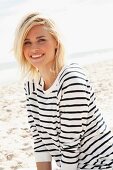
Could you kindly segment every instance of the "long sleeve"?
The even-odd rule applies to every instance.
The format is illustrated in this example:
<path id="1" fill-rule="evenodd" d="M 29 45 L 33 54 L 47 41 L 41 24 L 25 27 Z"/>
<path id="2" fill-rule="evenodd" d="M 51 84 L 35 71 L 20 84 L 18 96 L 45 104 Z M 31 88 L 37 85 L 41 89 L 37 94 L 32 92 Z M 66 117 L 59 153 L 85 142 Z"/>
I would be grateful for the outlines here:
<path id="1" fill-rule="evenodd" d="M 86 118 L 88 113 L 89 95 L 87 83 L 85 76 L 86 75 L 82 75 L 78 74 L 76 77 L 76 73 L 69 73 L 71 74 L 67 74 L 67 78 L 65 78 L 62 89 L 62 97 L 60 103 L 60 107 L 61 131 L 59 136 L 61 151 L 61 170 L 77 170 L 79 158 L 80 148 L 80 144 L 81 138 L 83 135 L 85 131 L 86 125 Z"/>
<path id="2" fill-rule="evenodd" d="M 32 101 L 29 100 L 34 100 L 34 101 L 36 100 L 32 97 L 31 96 L 32 93 L 35 88 L 34 83 L 30 83 L 28 80 L 28 82 L 24 84 L 24 88 L 26 97 L 26 105 L 28 117 L 28 121 L 30 128 L 31 134 L 33 139 L 34 145 L 34 154 L 36 162 L 42 162 L 51 161 L 52 159 L 52 158 L 44 144 L 43 145 L 42 139 L 41 139 L 39 134 L 38 131 L 35 121 L 33 114 L 34 113 L 36 113 L 36 111 L 38 115 L 38 113 L 36 109 L 36 107 L 35 107 L 31 109 Z"/>

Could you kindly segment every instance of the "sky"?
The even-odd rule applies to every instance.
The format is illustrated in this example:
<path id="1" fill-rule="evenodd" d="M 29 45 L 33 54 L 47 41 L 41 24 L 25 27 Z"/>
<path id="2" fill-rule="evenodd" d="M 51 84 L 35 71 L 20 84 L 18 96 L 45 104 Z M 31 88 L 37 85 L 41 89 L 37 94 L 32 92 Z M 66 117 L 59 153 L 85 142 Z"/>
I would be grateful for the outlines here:
<path id="1" fill-rule="evenodd" d="M 78 53 L 94 51 L 104 49 L 113 49 L 113 24 L 112 20 L 113 14 L 113 0 L 0 0 L 0 38 L 0 45 L 1 51 L 0 62 L 7 61 L 13 61 L 14 59 L 13 54 L 11 50 L 13 46 L 14 34 L 16 27 L 20 20 L 26 13 L 34 11 L 39 11 L 44 13 L 48 15 L 55 20 L 62 34 L 63 40 L 68 54 L 69 53 Z"/>

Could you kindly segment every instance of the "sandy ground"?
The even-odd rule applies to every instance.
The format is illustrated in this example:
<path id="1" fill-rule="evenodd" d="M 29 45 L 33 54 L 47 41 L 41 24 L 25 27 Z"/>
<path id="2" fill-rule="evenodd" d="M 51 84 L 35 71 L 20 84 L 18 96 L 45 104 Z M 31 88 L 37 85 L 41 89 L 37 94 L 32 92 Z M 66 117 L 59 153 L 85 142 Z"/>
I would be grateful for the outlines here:
<path id="1" fill-rule="evenodd" d="M 30 132 L 28 123 L 27 122 L 26 110 L 25 105 L 25 99 L 23 87 L 23 83 L 18 82 L 10 84 L 0 86 L 0 135 L 1 139 L 0 146 L 0 170 L 36 170 L 34 157 L 33 154 L 33 148 L 32 150 L 33 144 Z M 87 74 L 90 79 L 94 89 L 96 97 L 97 97 L 97 103 L 105 119 L 112 131 L 113 131 L 113 76 L 113 60 L 107 60 L 107 61 L 91 64 L 84 66 L 84 68 Z M 53 167 L 55 167 L 54 163 L 53 162 Z"/>

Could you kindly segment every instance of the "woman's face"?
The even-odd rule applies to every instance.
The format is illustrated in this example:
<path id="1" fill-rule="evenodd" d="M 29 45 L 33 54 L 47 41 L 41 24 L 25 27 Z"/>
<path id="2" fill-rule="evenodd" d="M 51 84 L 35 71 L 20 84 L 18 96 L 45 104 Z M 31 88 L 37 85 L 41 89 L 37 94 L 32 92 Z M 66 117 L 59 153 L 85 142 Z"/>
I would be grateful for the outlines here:
<path id="1" fill-rule="evenodd" d="M 28 33 L 24 41 L 23 49 L 23 53 L 25 57 L 28 61 L 30 63 L 35 67 L 39 69 L 39 71 L 43 68 L 50 69 L 48 68 L 52 67 L 55 57 L 55 50 L 57 47 L 57 43 L 55 39 L 53 37 L 48 31 L 46 27 L 43 25 L 35 25 L 37 26 L 33 26 Z"/>

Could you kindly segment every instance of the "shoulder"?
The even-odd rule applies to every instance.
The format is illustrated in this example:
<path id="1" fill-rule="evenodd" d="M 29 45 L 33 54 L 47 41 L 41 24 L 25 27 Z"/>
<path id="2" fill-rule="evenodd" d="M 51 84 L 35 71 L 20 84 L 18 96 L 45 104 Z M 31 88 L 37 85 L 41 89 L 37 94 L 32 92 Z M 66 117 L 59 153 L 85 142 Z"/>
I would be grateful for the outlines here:
<path id="1" fill-rule="evenodd" d="M 84 83 L 88 80 L 87 79 L 84 69 L 78 64 L 76 63 L 73 63 L 66 65 L 61 75 L 60 76 L 60 83 L 67 84 L 75 83 L 79 82 Z"/>
<path id="2" fill-rule="evenodd" d="M 64 69 L 60 77 L 60 90 L 64 91 L 63 92 L 63 93 L 67 93 L 68 95 L 68 93 L 72 94 L 70 93 L 80 92 L 82 95 L 84 91 L 84 95 L 85 93 L 89 94 L 90 90 L 90 86 L 89 79 L 88 79 L 84 69 L 78 64 L 76 63 L 72 63 L 68 65 L 64 68 Z"/>
<path id="3" fill-rule="evenodd" d="M 33 79 L 26 79 L 28 80 L 24 80 L 24 88 L 26 95 L 30 95 L 32 93 L 36 90 L 36 84 L 39 83 L 40 80 L 37 80 L 37 82 Z"/>

